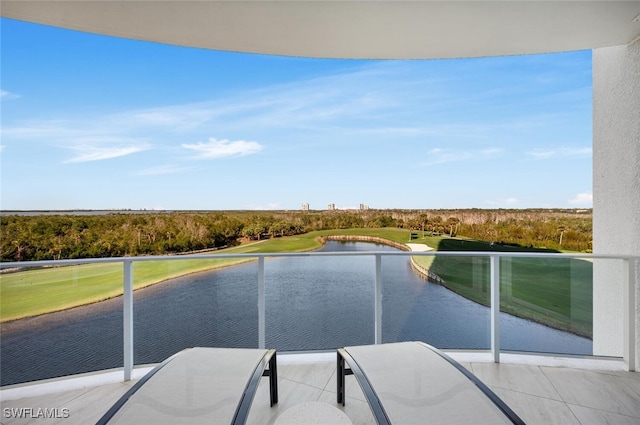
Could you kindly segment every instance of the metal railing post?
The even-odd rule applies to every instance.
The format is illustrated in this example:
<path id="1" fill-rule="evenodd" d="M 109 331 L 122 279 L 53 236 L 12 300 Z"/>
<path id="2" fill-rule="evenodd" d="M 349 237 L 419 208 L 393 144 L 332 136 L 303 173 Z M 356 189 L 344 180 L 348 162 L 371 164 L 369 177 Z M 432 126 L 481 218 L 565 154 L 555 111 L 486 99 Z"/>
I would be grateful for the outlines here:
<path id="1" fill-rule="evenodd" d="M 636 301 L 635 299 L 636 265 L 637 259 L 630 258 L 623 260 L 623 298 L 624 302 L 623 311 L 623 328 L 624 350 L 623 356 L 629 371 L 636 371 L 636 337 L 635 314 Z"/>
<path id="2" fill-rule="evenodd" d="M 260 256 L 258 259 L 258 340 L 259 338 L 258 344 L 260 349 L 265 349 L 266 343 L 266 333 L 265 324 L 266 320 L 265 305 L 265 290 L 264 267 L 264 256 Z"/>
<path id="3" fill-rule="evenodd" d="M 374 308 L 375 320 L 375 344 L 382 344 L 382 267 L 381 254 L 376 254 L 375 257 L 375 304 Z"/>
<path id="4" fill-rule="evenodd" d="M 132 379 L 132 373 L 134 360 L 133 349 L 133 264 L 132 260 L 125 259 L 123 263 L 124 265 L 124 279 L 123 298 L 123 322 L 124 372 L 124 381 L 128 381 Z"/>
<path id="5" fill-rule="evenodd" d="M 500 329 L 499 325 L 500 303 L 500 257 L 497 255 L 490 255 L 490 282 L 491 288 L 490 292 L 491 302 L 491 350 L 494 362 L 499 364 L 500 360 Z"/>

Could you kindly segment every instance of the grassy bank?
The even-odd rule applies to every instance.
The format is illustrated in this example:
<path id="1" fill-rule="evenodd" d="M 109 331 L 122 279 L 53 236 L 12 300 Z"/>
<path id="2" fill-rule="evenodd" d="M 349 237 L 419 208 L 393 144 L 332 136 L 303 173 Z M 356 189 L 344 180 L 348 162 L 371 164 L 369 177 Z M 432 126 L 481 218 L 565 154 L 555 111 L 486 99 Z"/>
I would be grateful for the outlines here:
<path id="1" fill-rule="evenodd" d="M 4 322 L 66 309 L 108 299 L 122 294 L 123 276 L 123 267 L 121 263 L 100 263 L 19 271 L 0 275 L 0 321 Z M 241 259 L 191 259 L 187 260 L 164 260 L 139 262 L 134 264 L 134 289 L 138 289 L 183 275 L 234 265 L 251 260 Z M 270 239 L 217 251 L 224 254 L 241 253 L 297 252 L 319 249 L 323 244 L 316 239 L 323 234 L 334 234 L 338 233 L 355 234 L 359 233 L 377 235 L 377 230 L 385 237 L 399 237 L 402 233 L 409 234 L 401 229 L 351 229 L 342 231 L 314 232 L 297 236 Z"/>
<path id="2" fill-rule="evenodd" d="M 503 260 L 501 308 L 505 311 L 588 336 L 591 331 L 591 265 L 588 261 L 570 260 L 554 260 L 511 259 Z M 7 321 L 65 309 L 122 295 L 123 272 L 121 263 L 103 263 L 22 271 L 0 275 L 0 321 Z M 443 278 L 447 287 L 472 300 L 489 305 L 489 260 L 485 258 L 417 257 L 414 261 Z M 321 247 L 320 236 L 335 235 L 355 235 L 377 237 L 401 243 L 410 243 L 408 230 L 393 228 L 341 229 L 312 232 L 303 235 L 270 239 L 223 250 L 217 253 L 257 253 L 310 251 Z M 137 289 L 179 276 L 232 265 L 251 260 L 235 259 L 191 259 L 182 261 L 170 260 L 147 261 L 134 263 L 134 288 Z M 520 248 L 493 246 L 483 242 L 436 236 L 414 232 L 417 236 L 411 243 L 423 243 L 437 250 L 485 251 L 490 250 L 525 250 Z"/>
<path id="3" fill-rule="evenodd" d="M 29 270 L 0 275 L 0 322 L 8 321 L 66 309 L 111 298 L 122 294 L 123 270 L 121 263 L 102 263 Z M 383 229 L 349 229 L 311 232 L 303 235 L 269 239 L 218 251 L 215 253 L 248 253 L 299 252 L 315 250 L 322 246 L 318 236 L 341 234 L 375 236 L 397 241 L 407 240 L 409 232 L 405 230 L 393 228 Z M 191 260 L 151 261 L 139 262 L 134 264 L 134 290 L 184 275 L 233 265 L 252 260 L 234 259 L 189 259 Z"/>
<path id="4" fill-rule="evenodd" d="M 108 299 L 122 294 L 123 276 L 123 263 L 100 263 L 20 271 L 0 275 L 0 322 L 8 321 L 65 309 Z M 187 259 L 183 260 L 165 260 L 138 262 L 134 264 L 134 289 L 138 289 L 183 275 L 239 264 L 251 260 L 243 259 Z M 272 239 L 217 251 L 215 253 L 257 253 L 303 251 L 317 249 L 322 245 L 313 236 L 306 235 L 299 237 Z"/>
<path id="5" fill-rule="evenodd" d="M 501 258 L 500 274 L 501 310 L 515 315 L 588 337 L 592 337 L 592 263 L 586 260 L 558 258 Z M 444 280 L 443 285 L 467 298 L 488 306 L 490 302 L 490 258 L 470 257 L 414 257 L 414 262 L 436 274 Z M 427 238 L 429 245 L 440 251 L 464 251 L 555 252 L 542 249 L 530 249 L 448 237 Z"/>

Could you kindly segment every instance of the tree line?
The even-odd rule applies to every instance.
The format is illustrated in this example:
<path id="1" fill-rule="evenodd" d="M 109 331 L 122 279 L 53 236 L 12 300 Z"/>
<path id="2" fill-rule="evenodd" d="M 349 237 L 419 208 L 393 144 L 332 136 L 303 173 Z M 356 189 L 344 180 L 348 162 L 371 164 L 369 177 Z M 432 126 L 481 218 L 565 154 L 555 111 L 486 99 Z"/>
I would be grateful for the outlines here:
<path id="1" fill-rule="evenodd" d="M 556 210 L 338 210 L 334 211 L 249 211 L 117 213 L 97 215 L 51 214 L 43 215 L 1 215 L 0 220 L 0 254 L 2 262 L 19 261 L 175 254 L 217 249 L 236 245 L 246 241 L 303 234 L 311 231 L 336 229 L 397 227 L 432 235 L 464 236 L 475 239 L 515 245 L 590 252 L 592 236 L 591 211 L 583 212 Z"/>

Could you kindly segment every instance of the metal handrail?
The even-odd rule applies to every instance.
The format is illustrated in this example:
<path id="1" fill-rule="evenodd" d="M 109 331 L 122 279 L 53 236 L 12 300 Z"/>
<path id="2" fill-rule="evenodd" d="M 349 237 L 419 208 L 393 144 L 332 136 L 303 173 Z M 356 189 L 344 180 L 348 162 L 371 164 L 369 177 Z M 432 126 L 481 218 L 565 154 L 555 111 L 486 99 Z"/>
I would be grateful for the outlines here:
<path id="1" fill-rule="evenodd" d="M 68 265 L 74 265 L 96 263 L 110 263 L 121 262 L 129 260 L 137 262 L 148 261 L 202 259 L 239 258 L 297 257 L 322 256 L 370 256 L 378 254 L 388 256 L 445 256 L 468 257 L 489 257 L 493 256 L 506 257 L 545 258 L 607 259 L 630 260 L 640 260 L 640 256 L 624 254 L 561 253 L 530 253 L 503 251 L 402 251 L 395 252 L 385 251 L 373 251 L 321 252 L 312 251 L 306 252 L 242 253 L 197 254 L 175 255 L 131 256 L 52 260 L 21 261 L 13 262 L 0 262 L 0 269 L 23 267 L 59 266 Z"/>

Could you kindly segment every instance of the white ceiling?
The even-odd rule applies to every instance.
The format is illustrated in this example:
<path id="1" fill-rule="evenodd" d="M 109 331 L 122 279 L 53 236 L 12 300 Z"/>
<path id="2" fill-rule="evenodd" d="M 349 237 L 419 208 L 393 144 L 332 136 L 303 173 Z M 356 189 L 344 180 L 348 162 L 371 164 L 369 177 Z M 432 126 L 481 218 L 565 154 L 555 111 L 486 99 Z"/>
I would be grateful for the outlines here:
<path id="1" fill-rule="evenodd" d="M 360 1 L 277 1 L 271 0 L 251 1 L 129 0 L 35 1 L 29 0 L 3 1 L 0 6 L 0 14 L 5 17 L 95 33 L 199 48 L 295 56 L 346 58 L 382 58 L 395 59 L 493 56 L 578 50 L 627 44 L 640 37 L 640 1 L 402 1 L 398 0 Z"/>

